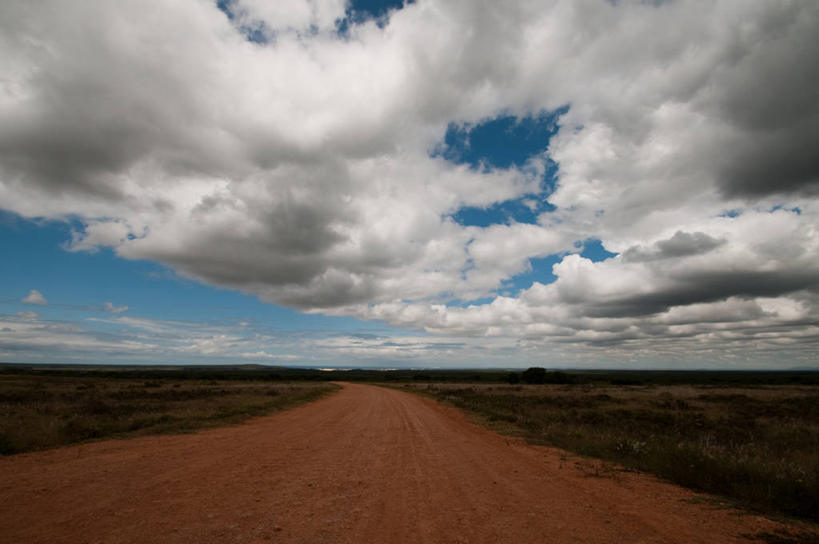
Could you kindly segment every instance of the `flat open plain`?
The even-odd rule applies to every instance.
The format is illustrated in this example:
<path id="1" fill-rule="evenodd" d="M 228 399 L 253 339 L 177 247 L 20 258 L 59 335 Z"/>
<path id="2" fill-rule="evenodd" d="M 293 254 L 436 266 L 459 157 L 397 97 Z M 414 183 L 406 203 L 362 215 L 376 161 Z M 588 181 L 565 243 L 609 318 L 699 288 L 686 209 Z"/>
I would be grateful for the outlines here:
<path id="1" fill-rule="evenodd" d="M 591 461 L 582 461 L 557 449 L 533 446 L 493 433 L 469 422 L 461 412 L 408 393 L 373 386 L 345 384 L 341 391 L 319 401 L 237 426 L 181 435 L 112 440 L 0 458 L 0 542 L 51 543 L 215 542 L 392 543 L 508 542 L 513 543 L 709 543 L 752 542 L 747 536 L 778 530 L 779 524 L 759 516 L 710 507 L 691 492 L 638 473 L 595 471 Z"/>

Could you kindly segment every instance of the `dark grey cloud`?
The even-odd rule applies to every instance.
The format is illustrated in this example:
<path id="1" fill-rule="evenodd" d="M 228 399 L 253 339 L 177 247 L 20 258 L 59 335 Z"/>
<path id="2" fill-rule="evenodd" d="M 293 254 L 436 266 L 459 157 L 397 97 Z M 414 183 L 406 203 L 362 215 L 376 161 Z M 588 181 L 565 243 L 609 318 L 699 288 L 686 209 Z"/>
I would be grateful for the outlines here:
<path id="1" fill-rule="evenodd" d="M 814 269 L 805 271 L 777 271 L 773 272 L 755 271 L 714 271 L 693 273 L 682 278 L 667 289 L 659 289 L 649 294 L 634 295 L 598 303 L 586 302 L 580 311 L 585 315 L 596 317 L 634 317 L 658 314 L 674 307 L 719 301 L 734 297 L 748 298 L 763 297 L 776 297 L 804 290 L 816 291 L 819 287 L 819 280 Z"/>
<path id="2" fill-rule="evenodd" d="M 724 38 L 731 44 L 721 65 L 716 66 L 713 81 L 702 92 L 713 96 L 718 113 L 740 133 L 740 138 L 734 145 L 720 151 L 722 158 L 718 181 L 725 196 L 756 198 L 771 194 L 792 193 L 814 195 L 819 192 L 819 155 L 816 144 L 819 139 L 819 48 L 815 37 L 819 34 L 819 4 L 809 2 L 776 2 L 765 5 L 757 19 L 749 22 L 742 30 Z"/>
<path id="3" fill-rule="evenodd" d="M 819 154 L 816 150 L 816 143 L 819 139 L 819 111 L 811 117 L 794 126 L 757 133 L 737 147 L 733 153 L 728 153 L 729 162 L 721 167 L 720 187 L 726 197 L 758 198 L 773 194 L 797 194 L 812 196 L 819 194 Z M 815 88 L 819 91 L 819 85 Z"/>
<path id="4" fill-rule="evenodd" d="M 677 231 L 671 238 L 655 242 L 652 247 L 646 248 L 639 246 L 630 248 L 622 253 L 622 257 L 625 262 L 642 262 L 695 255 L 704 254 L 726 243 L 724 239 L 718 239 L 701 232 L 690 233 L 681 231 Z"/>

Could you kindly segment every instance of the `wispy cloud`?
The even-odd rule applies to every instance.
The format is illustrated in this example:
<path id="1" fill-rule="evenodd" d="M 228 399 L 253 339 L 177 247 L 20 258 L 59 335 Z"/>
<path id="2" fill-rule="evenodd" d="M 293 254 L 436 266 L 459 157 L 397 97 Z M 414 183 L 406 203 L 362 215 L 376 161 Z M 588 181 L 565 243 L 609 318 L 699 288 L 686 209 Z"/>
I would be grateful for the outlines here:
<path id="1" fill-rule="evenodd" d="M 119 314 L 124 312 L 128 310 L 128 306 L 116 306 L 112 303 L 107 300 L 104 304 L 104 308 L 107 312 L 115 314 Z"/>

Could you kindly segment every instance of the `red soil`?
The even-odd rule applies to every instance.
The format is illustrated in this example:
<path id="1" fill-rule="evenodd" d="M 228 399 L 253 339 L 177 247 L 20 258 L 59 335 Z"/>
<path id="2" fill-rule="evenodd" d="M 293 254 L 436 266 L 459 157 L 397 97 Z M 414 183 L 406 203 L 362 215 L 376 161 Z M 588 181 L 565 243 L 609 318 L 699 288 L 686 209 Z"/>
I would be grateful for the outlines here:
<path id="1" fill-rule="evenodd" d="M 597 477 L 577 465 L 578 459 L 552 448 L 532 447 L 469 423 L 461 412 L 414 395 L 372 386 L 345 384 L 343 390 L 322 400 L 238 426 L 182 435 L 113 440 L 0 459 L 0 543 L 237 542 L 452 543 L 456 542 L 643 543 L 707 543 L 750 542 L 743 535 L 776 530 L 777 524 L 764 518 L 689 502 L 695 494 L 641 474 L 617 472 L 614 477 Z"/>

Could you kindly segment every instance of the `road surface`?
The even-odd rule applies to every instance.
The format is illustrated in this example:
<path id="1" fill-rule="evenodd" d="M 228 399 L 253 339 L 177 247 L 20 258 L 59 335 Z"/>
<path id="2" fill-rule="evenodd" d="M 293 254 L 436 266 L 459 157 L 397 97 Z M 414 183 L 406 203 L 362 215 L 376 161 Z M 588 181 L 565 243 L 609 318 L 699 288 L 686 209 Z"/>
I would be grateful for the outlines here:
<path id="1" fill-rule="evenodd" d="M 468 422 L 461 412 L 408 393 L 373 386 L 345 384 L 341 391 L 316 402 L 236 426 L 190 434 L 105 441 L 43 452 L 0 458 L 0 543 L 137 543 L 141 542 L 218 543 L 591 543 L 682 543 L 749 542 L 745 535 L 775 530 L 776 524 L 761 517 L 708 507 L 690 500 L 694 494 L 643 475 L 631 473 L 597 474 L 588 464 L 553 448 L 535 447 L 496 434 Z"/>

